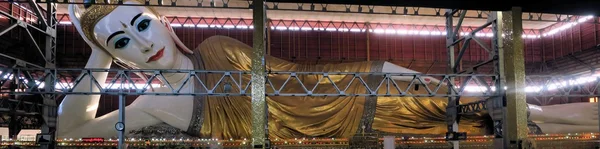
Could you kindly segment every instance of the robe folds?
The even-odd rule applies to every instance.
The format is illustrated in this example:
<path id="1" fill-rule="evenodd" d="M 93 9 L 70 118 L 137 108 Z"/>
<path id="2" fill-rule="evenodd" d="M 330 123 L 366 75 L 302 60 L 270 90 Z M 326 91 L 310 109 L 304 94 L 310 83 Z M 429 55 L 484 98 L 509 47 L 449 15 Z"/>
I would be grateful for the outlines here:
<path id="1" fill-rule="evenodd" d="M 269 137 L 276 138 L 324 137 L 347 138 L 359 133 L 435 134 L 439 135 L 447 133 L 446 114 L 447 97 L 311 97 L 267 96 Z M 234 139 L 251 138 L 252 124 L 252 114 L 251 96 L 227 96 L 223 97 L 207 96 L 198 99 L 197 103 L 202 106 L 194 106 L 195 111 L 192 122 L 197 122 L 202 124 L 189 125 L 199 127 L 191 130 L 199 130 L 198 137 L 209 138 Z M 195 69 L 239 71 L 250 71 L 252 50 L 250 46 L 231 38 L 223 36 L 214 36 L 202 42 L 190 57 L 195 64 Z M 298 64 L 270 56 L 264 56 L 268 71 L 309 72 L 381 72 L 384 62 L 372 61 L 332 64 L 320 64 L 316 65 Z M 461 118 L 459 125 L 459 130 L 474 135 L 488 134 L 485 118 L 485 113 Z M 315 89 L 314 93 L 330 93 L 335 91 L 328 81 L 323 81 L 317 76 L 302 76 L 297 76 L 305 86 L 311 87 L 318 83 L 322 83 Z M 346 86 L 352 79 L 354 75 L 331 75 L 330 78 L 339 86 Z M 291 80 L 286 84 L 285 92 L 304 93 L 304 89 L 300 87 L 298 81 Z M 287 76 L 269 75 L 269 79 L 275 88 L 279 88 L 287 79 Z M 215 85 L 222 75 L 206 75 L 203 81 L 209 86 Z M 368 92 L 363 86 L 354 81 L 349 87 L 347 92 Z M 382 78 L 365 76 L 367 84 L 379 83 Z M 406 88 L 410 82 L 396 81 L 401 88 Z M 426 93 L 425 89 L 418 90 L 412 89 L 408 93 Z M 245 83 L 250 81 L 250 75 L 241 75 L 242 79 Z M 442 88 L 437 92 L 446 94 L 447 88 Z M 240 92 L 234 86 L 231 92 Z M 221 92 L 223 88 L 217 88 L 217 92 Z M 271 84 L 267 84 L 267 89 L 271 88 Z M 386 90 L 381 90 L 384 94 Z"/>

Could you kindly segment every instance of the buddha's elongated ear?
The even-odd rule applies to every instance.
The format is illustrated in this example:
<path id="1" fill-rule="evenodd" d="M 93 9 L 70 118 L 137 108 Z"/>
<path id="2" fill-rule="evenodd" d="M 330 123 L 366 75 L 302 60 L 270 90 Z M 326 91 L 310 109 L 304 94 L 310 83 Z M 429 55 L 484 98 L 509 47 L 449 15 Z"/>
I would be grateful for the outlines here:
<path id="1" fill-rule="evenodd" d="M 184 45 L 177 35 L 175 33 L 170 23 L 166 17 L 165 16 L 161 16 L 160 19 L 163 24 L 170 32 L 170 36 L 171 36 L 173 40 L 176 44 L 184 53 L 193 54 L 193 51 L 188 48 L 188 47 Z"/>
<path id="2" fill-rule="evenodd" d="M 88 68 L 102 68 L 106 69 L 110 68 L 111 65 L 113 60 L 112 56 L 108 54 L 108 53 L 101 49 L 87 38 L 82 31 L 80 20 L 81 15 L 84 10 L 73 4 L 70 4 L 68 7 L 69 14 L 69 18 L 77 30 L 79 34 L 84 40 L 87 44 L 87 45 L 91 47 L 92 51 L 92 53 L 85 67 Z"/>
<path id="3" fill-rule="evenodd" d="M 69 4 L 68 9 L 69 14 L 69 18 L 72 23 L 75 27 L 80 35 L 90 47 L 94 50 L 98 49 L 99 50 L 97 46 L 91 42 L 93 40 L 87 39 L 87 36 L 85 36 L 82 30 L 80 20 L 81 15 L 85 10 L 74 4 Z"/>

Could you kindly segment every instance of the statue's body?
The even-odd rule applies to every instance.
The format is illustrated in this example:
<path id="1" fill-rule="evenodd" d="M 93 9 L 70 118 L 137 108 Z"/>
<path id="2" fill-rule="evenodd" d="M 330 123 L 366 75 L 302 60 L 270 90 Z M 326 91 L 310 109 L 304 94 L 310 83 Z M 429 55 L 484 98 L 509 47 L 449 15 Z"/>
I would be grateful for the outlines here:
<path id="1" fill-rule="evenodd" d="M 133 68 L 150 69 L 193 69 L 216 70 L 250 70 L 251 47 L 231 38 L 220 36 L 210 37 L 194 50 L 187 49 L 173 33 L 167 21 L 154 11 L 145 7 L 132 7 L 108 5 L 91 6 L 86 13 L 80 14 L 73 4 L 68 8 L 74 24 L 94 51 L 85 68 L 109 68 L 113 60 L 117 60 L 121 63 Z M 312 136 L 317 137 L 348 137 L 359 132 L 362 125 L 368 125 L 373 131 L 395 133 L 432 134 L 442 134 L 446 132 L 445 115 L 446 98 L 436 97 L 269 97 L 269 131 L 271 137 L 288 138 Z M 250 97 L 148 96 L 140 96 L 126 108 L 126 122 L 127 130 L 137 130 L 159 125 L 173 127 L 195 137 L 227 139 L 251 138 L 251 112 Z M 114 125 L 117 121 L 117 112 L 112 112 L 100 117 L 95 117 L 100 95 L 68 95 L 60 105 L 59 118 L 58 137 L 76 138 L 81 137 L 115 137 Z M 537 122 L 543 133 L 594 132 L 599 128 L 594 104 L 582 103 L 546 107 L 532 106 L 530 119 Z M 416 72 L 388 62 L 362 62 L 327 65 L 302 65 L 267 56 L 268 68 L 274 71 L 302 71 L 416 73 Z M 485 114 L 462 118 L 460 125 L 460 131 L 466 131 L 472 134 L 486 134 Z M 184 74 L 167 74 L 166 78 L 172 85 L 183 82 Z M 99 80 L 108 78 L 106 73 L 97 73 L 93 75 Z M 407 86 L 409 79 L 397 77 L 399 84 Z M 206 77 L 203 81 L 214 84 L 219 78 Z M 183 89 L 191 92 L 198 88 L 188 84 Z M 349 82 L 349 76 L 337 78 L 337 82 Z M 313 83 L 319 80 L 304 79 L 303 83 Z M 466 102 L 479 100 L 472 98 L 465 98 Z M 436 84 L 440 82 L 434 79 L 431 83 Z M 159 92 L 167 88 L 156 88 Z M 125 3 L 138 3 L 132 0 Z M 271 78 L 275 81 L 283 81 L 276 78 Z"/>

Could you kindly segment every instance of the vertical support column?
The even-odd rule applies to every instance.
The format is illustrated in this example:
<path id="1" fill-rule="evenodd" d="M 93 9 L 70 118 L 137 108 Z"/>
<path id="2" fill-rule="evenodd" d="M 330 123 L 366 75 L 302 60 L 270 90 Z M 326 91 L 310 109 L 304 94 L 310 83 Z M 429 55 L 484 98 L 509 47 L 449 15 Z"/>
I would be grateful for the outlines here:
<path id="1" fill-rule="evenodd" d="M 253 20 L 254 30 L 253 43 L 252 66 L 251 70 L 252 98 L 251 102 L 252 106 L 252 138 L 254 148 L 268 148 L 269 141 L 268 140 L 267 113 L 268 115 L 265 91 L 265 81 L 266 77 L 265 72 L 265 49 L 266 41 L 265 37 L 266 12 L 264 0 L 253 0 Z"/>
<path id="2" fill-rule="evenodd" d="M 600 98 L 600 88 L 598 88 L 597 87 L 596 92 L 595 94 L 597 95 L 596 98 L 599 98 Z M 599 99 L 596 99 L 597 106 L 600 110 L 600 101 L 597 100 Z M 598 111 L 598 117 L 599 119 L 598 118 L 599 125 L 600 123 L 600 111 L 599 109 Z M 597 137 L 600 137 L 600 134 L 596 134 L 596 138 Z M 598 133 L 599 131 L 600 133 L 600 125 L 599 126 L 598 130 L 599 129 Z M 600 143 L 599 141 L 599 145 L 600 147 Z M 599 139 L 600 139 L 600 138 L 597 138 Z"/>
<path id="3" fill-rule="evenodd" d="M 503 130 L 504 141 L 508 148 L 520 148 L 521 146 L 522 140 L 526 139 L 528 133 L 527 122 L 527 107 L 525 89 L 525 81 L 524 50 L 522 36 L 522 12 L 520 7 L 513 7 L 511 11 L 499 12 L 497 14 L 499 34 L 498 42 L 500 55 L 499 59 L 504 64 L 501 68 L 501 77 L 507 88 L 503 95 L 505 95 L 506 109 L 504 124 L 506 129 Z"/>
<path id="4" fill-rule="evenodd" d="M 125 99 L 126 99 L 124 94 L 120 94 L 119 97 L 119 106 L 118 117 L 118 121 L 115 126 L 115 128 L 118 132 L 118 148 L 121 149 L 125 149 L 125 107 L 126 103 Z M 121 90 L 124 90 L 124 88 L 121 88 Z"/>
<path id="5" fill-rule="evenodd" d="M 598 26 L 597 28 L 599 21 L 599 17 L 595 16 L 597 17 L 592 18 L 594 19 L 593 23 L 594 29 L 594 42 L 597 46 L 599 44 L 598 41 L 599 43 L 598 38 Z"/>
<path id="6" fill-rule="evenodd" d="M 368 22 L 366 22 L 365 27 L 366 43 L 366 53 L 367 61 L 370 61 L 370 33 L 369 33 L 371 29 L 371 24 Z"/>
<path id="7" fill-rule="evenodd" d="M 492 33 L 493 31 L 492 44 L 493 52 L 491 52 L 489 56 L 497 58 L 499 60 L 494 61 L 494 74 L 497 78 L 495 79 L 494 86 L 496 92 L 497 97 L 492 98 L 492 100 L 486 103 L 488 110 L 493 122 L 494 140 L 493 144 L 494 148 L 503 149 L 507 144 L 504 134 L 506 112 L 505 103 L 505 98 L 504 89 L 505 83 L 502 79 L 504 67 L 504 60 L 500 57 L 504 57 L 501 49 L 502 45 L 502 31 L 498 28 L 501 28 L 503 24 L 501 22 L 502 15 L 496 11 L 492 11 L 488 16 L 488 21 L 492 21 Z"/>
<path id="8" fill-rule="evenodd" d="M 17 107 L 11 107 L 10 110 L 10 114 L 9 131 L 9 136 L 7 136 L 11 139 L 17 140 L 18 139 L 18 135 L 22 129 L 22 126 L 17 114 L 16 113 Z M 24 98 L 21 96 L 17 96 L 17 98 Z M 16 99 L 20 101 L 23 99 Z"/>
<path id="9" fill-rule="evenodd" d="M 457 37 L 454 31 L 453 18 L 453 14 L 454 14 L 452 9 L 446 9 L 446 33 L 447 31 L 446 38 L 446 45 L 448 57 L 448 70 L 447 72 L 452 74 L 455 73 L 454 69 L 456 65 L 455 62 L 455 58 L 454 54 L 455 52 L 453 44 Z M 446 120 L 448 128 L 448 135 L 453 133 L 458 132 L 458 125 L 457 121 L 458 115 L 457 107 L 458 105 L 458 101 L 456 97 L 450 96 L 448 98 L 448 104 L 446 110 Z M 454 85 L 455 78 L 450 76 L 448 86 L 448 95 L 457 95 L 452 88 L 454 88 L 453 83 Z M 459 149 L 459 141 L 450 141 L 453 149 Z"/>
<path id="10" fill-rule="evenodd" d="M 120 84 L 119 91 L 119 97 L 118 116 L 118 121 L 115 125 L 115 129 L 117 130 L 118 140 L 118 148 L 120 149 L 124 149 L 126 148 L 125 143 L 126 139 L 125 134 L 126 130 L 125 119 L 126 101 L 125 94 L 122 93 L 126 90 L 125 85 L 126 79 L 127 78 L 123 77 Z M 123 70 L 119 71 L 117 75 L 121 75 L 120 74 L 124 75 L 125 73 Z"/>
<path id="11" fill-rule="evenodd" d="M 272 21 L 270 20 L 268 21 L 267 22 L 266 27 L 267 31 L 267 35 L 266 33 L 267 39 L 266 43 L 267 45 L 267 53 L 265 54 L 269 55 L 272 55 L 271 50 L 272 49 L 271 46 L 271 38 L 272 28 L 271 30 L 272 24 L 271 25 Z"/>
<path id="12" fill-rule="evenodd" d="M 56 4 L 47 1 L 46 16 L 46 32 L 47 34 L 45 40 L 45 56 L 46 60 L 45 68 L 50 69 L 55 69 L 55 64 L 56 36 Z M 57 121 L 57 102 L 54 94 L 43 94 L 43 101 L 44 105 L 43 110 L 43 115 L 44 123 L 42 124 L 41 133 L 51 135 L 51 140 L 49 144 L 44 144 L 40 146 L 43 149 L 51 149 L 55 148 L 55 140 Z M 45 84 L 44 91 L 51 92 L 55 90 L 54 81 L 53 77 L 47 77 L 45 80 Z M 49 74 L 56 76 L 56 72 L 47 70 L 45 73 L 49 76 Z"/>

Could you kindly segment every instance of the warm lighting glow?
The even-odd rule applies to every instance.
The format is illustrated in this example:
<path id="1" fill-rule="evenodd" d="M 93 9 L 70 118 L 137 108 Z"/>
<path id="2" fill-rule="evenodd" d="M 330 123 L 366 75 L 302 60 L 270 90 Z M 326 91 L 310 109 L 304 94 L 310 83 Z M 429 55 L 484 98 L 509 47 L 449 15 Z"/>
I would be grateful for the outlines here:
<path id="1" fill-rule="evenodd" d="M 196 26 L 196 27 L 203 28 L 207 28 L 210 26 L 206 24 L 199 24 L 197 25 Z M 242 26 L 237 26 L 240 27 Z"/>
<path id="2" fill-rule="evenodd" d="M 94 104 L 94 105 L 89 106 L 86 108 L 86 112 L 94 111 L 97 110 L 98 106 L 98 104 Z"/>
<path id="3" fill-rule="evenodd" d="M 158 146 L 163 146 L 169 144 L 177 143 L 185 146 L 196 147 L 209 147 L 214 144 L 229 148 L 232 147 L 242 147 L 246 145 L 247 141 L 237 140 L 229 141 L 223 140 L 216 142 L 212 142 L 216 139 L 198 139 L 198 141 L 189 141 L 182 142 L 181 139 L 177 142 L 174 138 L 173 141 L 169 140 L 152 138 L 153 142 L 139 138 L 125 140 L 126 144 L 131 147 Z M 282 139 L 274 138 L 271 144 L 283 148 L 289 145 L 308 148 L 313 147 L 316 145 L 349 145 L 349 139 L 345 138 L 314 138 L 310 140 L 306 140 L 305 138 L 295 140 L 289 139 Z M 528 135 L 528 137 L 534 140 L 541 140 L 541 143 L 548 143 L 546 141 L 592 141 L 597 138 L 594 133 L 576 133 L 572 134 L 554 134 Z M 57 145 L 62 146 L 86 146 L 90 147 L 111 146 L 117 146 L 117 140 L 112 140 L 106 141 L 101 138 L 84 138 L 73 141 L 65 140 L 57 140 Z M 395 144 L 419 144 L 426 145 L 430 143 L 446 143 L 445 137 L 442 136 L 438 137 L 395 137 Z M 481 147 L 484 147 L 486 143 L 492 143 L 494 136 L 470 136 L 463 142 L 468 142 L 475 143 Z M 26 140 L 21 138 L 16 140 L 9 139 L 3 140 L 2 145 L 4 146 L 8 145 L 35 146 L 35 139 L 30 139 Z M 384 141 L 380 139 L 379 142 Z"/>
<path id="4" fill-rule="evenodd" d="M 543 35 L 543 36 L 547 36 L 555 34 L 559 32 L 573 27 L 574 26 L 579 25 L 577 24 L 585 22 L 593 18 L 593 16 L 589 15 L 591 16 L 586 16 L 578 19 L 577 22 L 573 22 L 567 23 L 557 28 L 553 29 L 549 31 L 544 34 Z"/>
<path id="5" fill-rule="evenodd" d="M 173 27 L 181 27 L 183 25 L 181 24 L 175 23 L 170 25 Z"/>
<path id="6" fill-rule="evenodd" d="M 590 103 L 594 103 L 598 102 L 598 97 L 590 97 L 589 100 Z"/>
<path id="7" fill-rule="evenodd" d="M 371 29 L 368 31 L 378 34 L 382 34 L 405 35 L 416 35 L 439 36 L 444 36 L 448 34 L 444 31 L 440 32 L 441 31 L 417 30 L 393 29 Z M 294 31 L 310 31 L 315 30 L 319 31 L 342 32 L 365 32 L 367 29 L 351 28 L 319 28 L 303 27 L 299 27 L 289 26 L 291 27 L 283 26 L 270 26 L 270 29 L 275 30 L 287 31 L 285 30 Z M 216 25 L 198 24 L 196 25 L 192 24 L 188 24 L 172 23 L 171 26 L 174 27 L 186 27 L 209 28 L 214 28 L 237 29 L 252 29 L 255 27 L 252 25 L 249 26 L 245 25 Z M 532 34 L 523 34 L 522 38 L 529 38 L 533 39 L 537 38 L 541 38 L 543 36 Z M 492 33 L 480 33 L 475 34 L 474 36 L 479 37 L 493 37 Z M 71 21 L 62 21 L 58 24 L 65 25 L 71 25 Z M 461 32 L 459 36 L 466 36 L 470 34 L 469 32 Z M 550 35 L 554 33 L 552 30 L 551 32 L 543 35 L 544 36 Z M 569 24 L 569 27 L 571 27 L 577 23 L 573 24 Z"/>
<path id="8" fill-rule="evenodd" d="M 597 81 L 598 77 L 600 77 L 600 74 L 596 74 L 591 76 L 580 77 L 578 78 L 560 82 L 547 84 L 544 88 L 544 86 L 529 86 L 525 87 L 525 92 L 535 92 L 546 91 L 550 91 L 562 88 L 565 88 L 578 85 L 589 83 Z M 470 85 L 466 86 L 465 91 L 470 92 L 484 92 L 488 90 L 483 86 Z M 495 91 L 495 88 L 491 88 L 492 91 Z M 506 85 L 503 89 L 507 89 Z"/>

